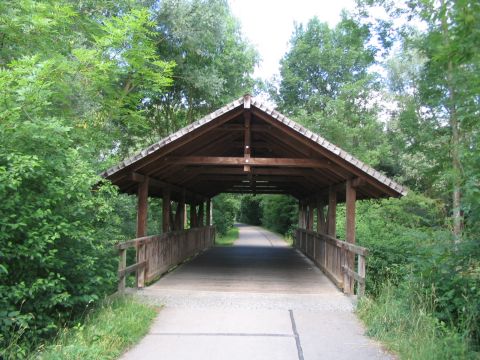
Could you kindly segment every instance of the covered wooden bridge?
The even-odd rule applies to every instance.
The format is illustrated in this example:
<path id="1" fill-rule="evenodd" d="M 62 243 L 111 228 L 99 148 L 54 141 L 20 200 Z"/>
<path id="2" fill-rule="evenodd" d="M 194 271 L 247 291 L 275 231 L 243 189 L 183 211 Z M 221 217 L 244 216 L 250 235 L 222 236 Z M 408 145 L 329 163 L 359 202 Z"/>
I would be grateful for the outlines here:
<path id="1" fill-rule="evenodd" d="M 355 203 L 357 199 L 365 199 L 402 196 L 407 192 L 403 187 L 318 135 L 313 133 L 274 110 L 270 109 L 250 96 L 246 95 L 154 144 L 103 173 L 104 177 L 119 187 L 120 191 L 138 196 L 137 238 L 120 244 L 119 290 L 124 289 L 126 273 L 137 272 L 137 287 L 142 287 L 185 259 L 200 252 L 214 244 L 215 230 L 211 223 L 211 199 L 221 193 L 260 194 L 283 194 L 295 197 L 299 204 L 299 222 L 294 245 L 310 258 L 346 293 L 354 293 L 354 283 L 358 283 L 357 292 L 361 294 L 364 290 L 366 249 L 355 245 Z M 147 211 L 148 197 L 163 198 L 162 235 L 147 236 Z M 336 207 L 339 202 L 346 202 L 346 240 L 342 241 L 336 238 Z M 136 247 L 137 260 L 135 264 L 126 266 L 126 251 L 127 247 Z M 185 218 L 189 208 L 189 221 Z"/>

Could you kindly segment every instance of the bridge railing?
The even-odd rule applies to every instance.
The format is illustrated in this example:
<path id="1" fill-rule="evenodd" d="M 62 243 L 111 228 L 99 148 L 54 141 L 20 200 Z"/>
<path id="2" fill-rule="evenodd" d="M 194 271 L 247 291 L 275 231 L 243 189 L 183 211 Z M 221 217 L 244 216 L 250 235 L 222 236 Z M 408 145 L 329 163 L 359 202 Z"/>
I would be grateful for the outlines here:
<path id="1" fill-rule="evenodd" d="M 118 279 L 119 277 L 118 292 L 124 292 L 126 284 L 126 278 L 129 273 L 136 272 L 136 287 L 143 287 L 145 283 L 153 280 L 173 267 L 202 251 L 214 245 L 215 237 L 215 226 L 202 227 L 170 232 L 159 235 L 155 235 L 138 238 L 116 244 L 115 246 L 119 251 L 119 256 Z M 127 266 L 127 249 L 135 246 L 136 252 L 136 263 Z"/>
<path id="2" fill-rule="evenodd" d="M 353 294 L 355 282 L 357 285 L 357 294 L 359 297 L 364 295 L 365 289 L 366 267 L 366 257 L 368 253 L 367 249 L 338 239 L 329 235 L 299 228 L 296 232 L 294 246 L 304 253 L 308 257 L 341 289 L 348 294 Z M 354 270 L 355 262 L 357 265 L 357 271 Z"/>

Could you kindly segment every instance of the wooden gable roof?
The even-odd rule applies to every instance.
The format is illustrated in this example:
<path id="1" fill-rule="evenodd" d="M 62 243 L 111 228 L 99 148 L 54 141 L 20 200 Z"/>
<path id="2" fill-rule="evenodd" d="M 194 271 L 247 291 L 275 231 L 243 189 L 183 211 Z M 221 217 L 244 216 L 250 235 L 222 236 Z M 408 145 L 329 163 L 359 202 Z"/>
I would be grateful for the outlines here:
<path id="1" fill-rule="evenodd" d="M 144 177 L 150 177 L 151 196 L 161 196 L 162 190 L 167 187 L 172 191 L 172 199 L 186 193 L 187 201 L 194 201 L 196 197 L 209 198 L 223 192 L 265 194 L 288 194 L 299 198 L 324 197 L 331 186 L 336 187 L 341 202 L 346 179 L 353 179 L 359 199 L 403 196 L 407 192 L 405 188 L 383 174 L 362 162 L 340 148 L 248 95 L 246 95 L 161 140 L 104 172 L 102 176 L 119 186 L 121 192 L 134 193 Z"/>

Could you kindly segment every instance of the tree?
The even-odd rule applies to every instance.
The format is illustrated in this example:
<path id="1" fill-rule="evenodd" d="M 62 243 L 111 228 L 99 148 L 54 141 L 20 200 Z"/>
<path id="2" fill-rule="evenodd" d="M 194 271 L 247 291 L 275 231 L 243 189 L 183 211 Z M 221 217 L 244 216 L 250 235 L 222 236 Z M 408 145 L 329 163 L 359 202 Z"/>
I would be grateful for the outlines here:
<path id="1" fill-rule="evenodd" d="M 101 2 L 95 2 L 96 16 L 93 20 L 82 4 L 65 1 L 38 1 L 22 0 L 0 2 L 0 23 L 2 38 L 0 52 L 0 239 L 0 357 L 5 357 L 4 350 L 11 341 L 23 334 L 13 345 L 18 347 L 10 350 L 19 358 L 27 346 L 36 339 L 54 334 L 57 328 L 83 312 L 86 306 L 112 291 L 116 278 L 116 262 L 112 247 L 114 239 L 122 239 L 121 222 L 116 210 L 125 202 L 110 186 L 100 185 L 92 192 L 93 186 L 101 179 L 96 175 L 107 155 L 121 153 L 120 148 L 125 148 L 129 137 L 140 136 L 138 124 L 144 116 L 138 108 L 148 89 L 159 91 L 171 81 L 168 75 L 171 63 L 163 61 L 156 55 L 148 12 L 143 9 L 126 7 L 116 15 L 100 17 Z M 105 14 L 110 12 L 110 2 L 106 1 Z"/>
<path id="2" fill-rule="evenodd" d="M 330 28 L 326 23 L 322 23 L 316 18 L 311 19 L 305 27 L 301 25 L 297 26 L 290 41 L 291 48 L 281 61 L 280 78 L 278 87 L 272 94 L 280 109 L 313 130 L 321 134 L 331 141 L 351 152 L 370 164 L 379 167 L 388 172 L 392 172 L 391 166 L 387 161 L 388 157 L 384 156 L 390 150 L 382 135 L 383 125 L 376 119 L 379 113 L 378 96 L 379 85 L 376 74 L 370 71 L 370 67 L 375 64 L 376 49 L 369 46 L 370 32 L 368 28 L 344 13 L 340 22 L 335 28 Z"/>
<path id="3" fill-rule="evenodd" d="M 381 1 L 372 3 L 380 3 L 394 17 L 403 16 L 416 24 L 420 23 L 425 27 L 424 31 L 405 29 L 398 35 L 404 46 L 400 61 L 413 56 L 422 60 L 415 65 L 415 73 L 413 77 L 404 72 L 397 76 L 396 85 L 401 84 L 398 77 L 405 76 L 413 81 L 409 89 L 415 89 L 410 93 L 401 87 L 396 89 L 396 98 L 401 107 L 396 120 L 399 127 L 395 131 L 407 140 L 406 149 L 412 160 L 423 158 L 425 163 L 430 165 L 430 171 L 423 174 L 425 179 L 431 182 L 433 189 L 430 193 L 435 196 L 450 195 L 449 203 L 452 215 L 452 233 L 456 242 L 462 238 L 464 215 L 471 207 L 462 200 L 462 193 L 466 191 L 471 194 L 470 188 L 476 181 L 468 181 L 467 174 L 475 177 L 471 153 L 479 151 L 475 145 L 478 139 L 478 116 L 480 112 L 480 77 L 479 72 L 480 58 L 476 49 L 480 43 L 480 4 L 476 1 L 467 0 L 455 1 L 443 0 L 439 2 L 413 0 L 408 2 L 408 8 L 402 8 L 393 3 Z"/>
<path id="4" fill-rule="evenodd" d="M 175 62 L 176 66 L 173 74 L 174 82 L 167 92 L 151 92 L 145 106 L 150 126 L 153 131 L 150 139 L 156 139 L 160 136 L 164 136 L 192 122 L 201 116 L 252 90 L 254 82 L 252 75 L 255 66 L 259 59 L 257 53 L 241 34 L 238 21 L 233 17 L 225 0 L 166 0 L 160 2 L 155 9 L 154 15 L 157 37 L 157 54 L 163 59 Z"/>

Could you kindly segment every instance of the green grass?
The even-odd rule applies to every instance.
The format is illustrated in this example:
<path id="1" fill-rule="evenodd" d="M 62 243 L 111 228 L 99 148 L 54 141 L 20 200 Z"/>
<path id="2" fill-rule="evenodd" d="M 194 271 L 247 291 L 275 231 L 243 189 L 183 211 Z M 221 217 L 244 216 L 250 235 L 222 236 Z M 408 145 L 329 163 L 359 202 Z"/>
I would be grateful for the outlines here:
<path id="1" fill-rule="evenodd" d="M 239 231 L 238 227 L 234 227 L 230 229 L 229 229 L 225 235 L 219 235 L 215 240 L 215 245 L 218 246 L 232 246 L 235 240 L 238 239 L 239 235 Z"/>
<path id="2" fill-rule="evenodd" d="M 478 359 L 477 355 L 469 350 L 467 341 L 459 334 L 435 318 L 428 309 L 425 300 L 419 299 L 415 301 L 410 297 L 399 294 L 399 290 L 391 286 L 386 286 L 375 300 L 365 297 L 360 301 L 357 311 L 359 316 L 367 326 L 367 334 L 383 343 L 387 349 L 399 355 L 400 359 L 430 360 L 453 359 Z"/>
<path id="3" fill-rule="evenodd" d="M 112 300 L 107 300 L 95 310 L 88 314 L 83 322 L 70 329 L 66 329 L 59 334 L 56 340 L 42 349 L 36 358 L 47 360 L 67 359 L 80 359 L 84 360 L 97 359 L 117 359 L 120 355 L 146 335 L 157 312 L 156 308 L 139 302 L 130 297 L 118 297 Z"/>

